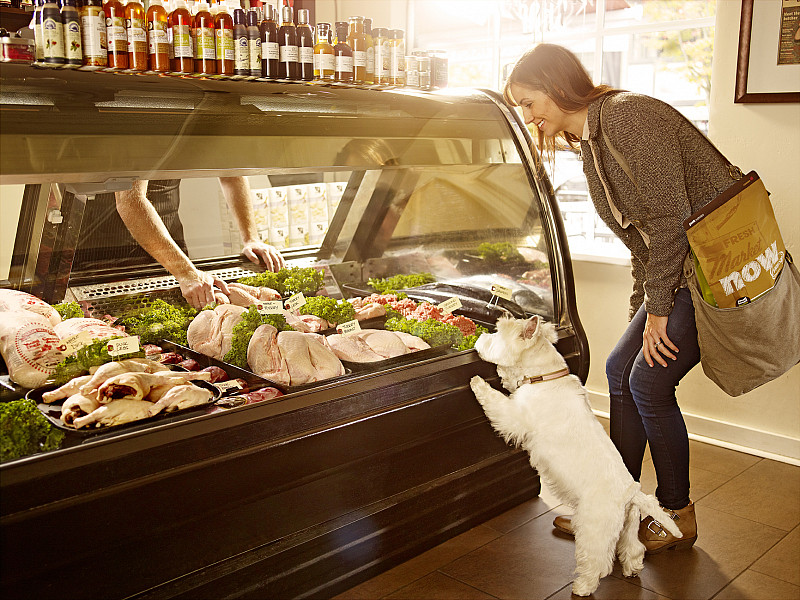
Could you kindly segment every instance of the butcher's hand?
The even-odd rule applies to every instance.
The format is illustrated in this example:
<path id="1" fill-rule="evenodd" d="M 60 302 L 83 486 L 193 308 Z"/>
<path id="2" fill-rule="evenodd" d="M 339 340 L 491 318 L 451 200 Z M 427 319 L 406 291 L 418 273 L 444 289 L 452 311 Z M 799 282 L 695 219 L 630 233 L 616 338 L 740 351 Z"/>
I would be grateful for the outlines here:
<path id="1" fill-rule="evenodd" d="M 247 259 L 256 264 L 261 264 L 272 272 L 277 272 L 285 267 L 285 261 L 278 249 L 273 246 L 264 243 L 260 241 L 253 241 L 245 244 L 242 252 Z"/>
<path id="2" fill-rule="evenodd" d="M 679 352 L 678 348 L 673 343 L 667 335 L 667 330 L 668 316 L 657 316 L 648 313 L 643 334 L 643 354 L 646 361 L 650 367 L 654 367 L 654 360 L 663 367 L 667 367 L 666 356 L 672 360 L 676 360 L 675 353 Z"/>
<path id="3" fill-rule="evenodd" d="M 181 291 L 184 297 L 190 305 L 198 310 L 215 302 L 214 292 L 218 290 L 227 295 L 229 291 L 226 283 L 217 277 L 205 272 L 194 269 L 192 273 L 185 277 L 178 279 Z"/>

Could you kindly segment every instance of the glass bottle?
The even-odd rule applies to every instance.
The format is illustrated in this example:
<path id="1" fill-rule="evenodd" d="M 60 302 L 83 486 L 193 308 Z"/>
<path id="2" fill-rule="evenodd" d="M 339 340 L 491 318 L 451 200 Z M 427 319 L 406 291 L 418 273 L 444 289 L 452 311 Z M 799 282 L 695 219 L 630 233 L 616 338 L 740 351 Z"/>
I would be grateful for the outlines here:
<path id="1" fill-rule="evenodd" d="M 261 76 L 268 79 L 277 79 L 279 75 L 279 63 L 280 55 L 278 39 L 278 35 L 277 12 L 270 3 L 264 7 L 265 11 L 265 19 L 260 23 L 262 56 L 261 69 Z"/>
<path id="2" fill-rule="evenodd" d="M 348 30 L 348 23 L 344 22 L 335 22 L 337 42 L 334 47 L 334 58 L 335 62 L 334 71 L 334 80 L 338 82 L 353 82 L 353 61 L 352 50 L 346 42 Z"/>
<path id="3" fill-rule="evenodd" d="M 214 19 L 211 14 L 207 2 L 203 0 L 198 4 L 198 9 L 194 16 L 192 25 L 194 44 L 194 72 L 206 74 L 216 74 L 217 70 L 216 66 L 215 31 Z"/>
<path id="4" fill-rule="evenodd" d="M 169 71 L 170 67 L 170 48 L 168 32 L 168 18 L 167 13 L 160 0 L 149 0 L 149 5 L 146 13 L 148 46 L 148 62 L 149 70 L 153 72 L 161 73 Z"/>
<path id="5" fill-rule="evenodd" d="M 298 50 L 298 79 L 304 81 L 309 81 L 313 80 L 314 74 L 313 62 L 314 56 L 314 40 L 313 33 L 309 24 L 309 11 L 301 8 L 298 12 L 298 24 L 296 28 L 296 35 Z"/>
<path id="6" fill-rule="evenodd" d="M 233 16 L 234 59 L 234 74 L 238 76 L 250 76 L 250 64 L 249 43 L 247 33 L 246 20 L 244 10 L 240 9 L 234 9 Z"/>
<path id="7" fill-rule="evenodd" d="M 61 14 L 64 26 L 65 52 L 65 64 L 69 67 L 76 67 L 82 64 L 82 38 L 80 22 L 80 16 L 77 8 L 76 0 L 62 0 Z"/>
<path id="8" fill-rule="evenodd" d="M 289 6 L 282 6 L 282 20 L 278 35 L 279 49 L 280 54 L 279 63 L 279 78 L 283 79 L 296 80 L 298 77 L 298 50 L 296 36 L 296 30 L 293 20 L 293 9 Z"/>
<path id="9" fill-rule="evenodd" d="M 103 4 L 103 10 L 105 15 L 105 19 L 107 43 L 107 57 L 108 67 L 119 69 L 128 69 L 128 49 L 127 36 L 125 30 L 125 9 L 119 0 L 106 0 Z"/>
<path id="10" fill-rule="evenodd" d="M 391 61 L 390 57 L 391 45 L 391 40 L 388 36 L 388 30 L 385 28 L 375 28 L 373 31 L 375 63 L 374 83 L 385 85 L 389 83 L 390 67 Z"/>
<path id="11" fill-rule="evenodd" d="M 104 67 L 108 66 L 107 51 L 107 44 L 105 18 L 101 0 L 84 0 L 78 11 L 81 18 L 83 61 L 83 66 Z"/>
<path id="12" fill-rule="evenodd" d="M 364 18 L 364 32 L 366 40 L 366 44 L 367 48 L 366 53 L 366 83 L 370 84 L 374 83 L 375 65 L 374 40 L 372 34 L 372 19 L 368 18 Z"/>
<path id="13" fill-rule="evenodd" d="M 334 49 L 331 43 L 331 29 L 329 23 L 318 23 L 316 31 L 316 43 L 314 47 L 314 75 L 315 79 L 323 81 L 333 81 L 335 69 Z"/>
<path id="14" fill-rule="evenodd" d="M 249 56 L 249 75 L 255 77 L 260 77 L 262 69 L 261 64 L 262 59 L 261 38 L 261 34 L 258 25 L 258 14 L 255 9 L 250 8 L 246 15 L 246 26 L 248 42 Z"/>
<path id="15" fill-rule="evenodd" d="M 147 26 L 144 7 L 138 0 L 129 0 L 124 8 L 126 33 L 128 53 L 128 68 L 135 71 L 146 71 L 148 67 L 148 59 Z"/>
<path id="16" fill-rule="evenodd" d="M 43 34 L 41 26 L 42 24 L 42 8 L 46 0 L 34 0 L 34 8 L 32 18 L 29 27 L 33 32 L 35 44 L 35 64 L 40 65 L 44 65 L 44 51 Z"/>
<path id="17" fill-rule="evenodd" d="M 390 84 L 401 86 L 405 85 L 405 51 L 404 34 L 403 30 L 395 29 L 391 31 L 392 42 L 391 40 L 390 75 Z"/>
<path id="18" fill-rule="evenodd" d="M 194 66 L 194 57 L 191 34 L 192 18 L 186 4 L 185 0 L 175 0 L 174 9 L 168 14 L 168 23 L 172 41 L 172 54 L 170 70 L 174 72 L 183 73 L 192 73 Z"/>
<path id="19" fill-rule="evenodd" d="M 226 7 L 223 3 L 212 5 L 211 13 L 214 20 L 216 67 L 217 73 L 221 75 L 234 75 L 234 50 L 233 27 L 233 20 Z"/>
<path id="20" fill-rule="evenodd" d="M 349 18 L 349 29 L 347 37 L 347 43 L 351 48 L 353 60 L 353 82 L 362 84 L 366 82 L 366 63 L 367 55 L 366 37 L 364 33 L 364 17 L 358 16 Z"/>
<path id="21" fill-rule="evenodd" d="M 41 23 L 43 58 L 44 64 L 53 65 L 63 65 L 65 62 L 65 52 L 63 22 L 61 12 L 58 5 L 55 0 L 46 0 L 41 9 Z"/>

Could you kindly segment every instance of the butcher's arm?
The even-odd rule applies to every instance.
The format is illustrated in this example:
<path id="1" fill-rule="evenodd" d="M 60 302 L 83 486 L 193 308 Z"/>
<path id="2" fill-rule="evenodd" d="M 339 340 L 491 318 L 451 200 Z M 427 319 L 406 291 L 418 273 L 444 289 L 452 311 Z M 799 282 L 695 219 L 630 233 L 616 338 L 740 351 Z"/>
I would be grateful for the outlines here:
<path id="1" fill-rule="evenodd" d="M 153 205 L 146 199 L 147 185 L 146 181 L 135 181 L 131 190 L 116 193 L 116 205 L 119 215 L 135 240 L 178 281 L 182 294 L 192 306 L 199 309 L 214 302 L 214 286 L 227 293 L 227 285 L 221 280 L 195 268 L 191 261 L 172 238 Z"/>
<path id="2" fill-rule="evenodd" d="M 236 221 L 243 243 L 243 253 L 247 259 L 256 264 L 262 263 L 270 271 L 276 272 L 285 266 L 284 258 L 275 247 L 262 242 L 257 233 L 249 183 L 245 177 L 220 177 L 219 180 L 227 203 Z"/>

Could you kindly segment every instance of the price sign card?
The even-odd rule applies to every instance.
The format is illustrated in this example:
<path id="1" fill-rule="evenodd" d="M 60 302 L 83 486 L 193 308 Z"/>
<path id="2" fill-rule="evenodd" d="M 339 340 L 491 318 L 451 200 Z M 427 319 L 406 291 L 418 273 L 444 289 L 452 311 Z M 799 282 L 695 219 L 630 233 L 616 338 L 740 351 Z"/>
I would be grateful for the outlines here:
<path id="1" fill-rule="evenodd" d="M 274 314 L 283 314 L 284 310 L 283 304 L 279 299 L 274 301 L 266 301 L 259 303 L 255 305 L 257 310 L 259 314 L 265 315 Z"/>
<path id="2" fill-rule="evenodd" d="M 497 284 L 492 284 L 490 290 L 492 293 L 494 295 L 507 300 L 512 300 L 513 291 L 511 288 Z"/>
<path id="3" fill-rule="evenodd" d="M 110 356 L 114 357 L 138 352 L 140 348 L 139 341 L 139 336 L 130 336 L 111 340 L 107 343 L 107 348 Z"/>
<path id="4" fill-rule="evenodd" d="M 361 331 L 360 325 L 358 320 L 353 320 L 346 322 L 342 323 L 337 326 L 337 332 L 344 335 L 349 334 L 355 333 Z"/>
<path id="5" fill-rule="evenodd" d="M 456 310 L 462 307 L 462 305 L 459 299 L 455 297 L 453 297 L 445 301 L 444 301 L 437 306 L 443 313 L 451 313 Z"/>
<path id="6" fill-rule="evenodd" d="M 62 342 L 58 349 L 68 355 L 72 355 L 81 348 L 90 344 L 94 341 L 91 335 L 88 331 L 85 330 L 61 340 Z"/>
<path id="7" fill-rule="evenodd" d="M 233 389 L 237 390 L 242 388 L 241 384 L 236 380 L 226 380 L 228 381 L 219 382 L 214 384 L 221 392 L 225 392 L 229 390 Z"/>
<path id="8" fill-rule="evenodd" d="M 286 310 L 295 311 L 307 303 L 302 291 L 292 296 L 286 300 L 285 305 Z"/>

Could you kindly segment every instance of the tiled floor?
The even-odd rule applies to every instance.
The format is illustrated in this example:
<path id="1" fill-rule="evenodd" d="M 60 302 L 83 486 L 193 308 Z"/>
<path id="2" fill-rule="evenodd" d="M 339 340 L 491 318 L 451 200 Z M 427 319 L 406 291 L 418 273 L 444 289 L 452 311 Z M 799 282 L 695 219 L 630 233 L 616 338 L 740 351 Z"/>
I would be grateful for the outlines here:
<path id="1" fill-rule="evenodd" d="M 591 597 L 599 599 L 639 599 L 800 600 L 800 468 L 697 442 L 691 442 L 692 497 L 696 504 L 699 538 L 691 550 L 670 552 L 646 558 L 644 570 L 638 578 L 624 579 L 618 564 Z M 382 598 L 402 600 L 469 600 L 473 599 L 558 600 L 571 597 L 572 572 L 574 568 L 574 541 L 553 531 L 552 517 L 568 512 L 544 487 L 541 495 L 337 596 L 335 600 L 370 600 Z M 655 474 L 648 456 L 641 484 L 648 494 L 655 490 Z"/>

